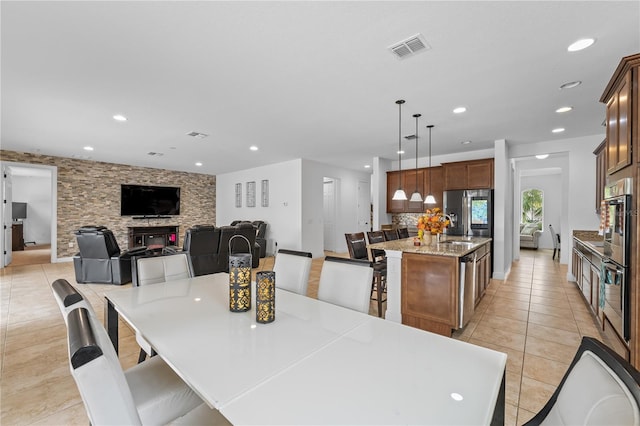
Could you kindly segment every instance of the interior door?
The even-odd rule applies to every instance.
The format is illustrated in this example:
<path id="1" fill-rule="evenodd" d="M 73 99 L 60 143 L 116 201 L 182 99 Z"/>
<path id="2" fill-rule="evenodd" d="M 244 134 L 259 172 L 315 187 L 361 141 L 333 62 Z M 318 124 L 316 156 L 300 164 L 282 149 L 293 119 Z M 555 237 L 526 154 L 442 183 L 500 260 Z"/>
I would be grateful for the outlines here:
<path id="1" fill-rule="evenodd" d="M 2 166 L 2 198 L 3 202 L 2 207 L 3 243 L 1 248 L 3 252 L 2 261 L 2 267 L 9 265 L 12 261 L 12 194 L 11 173 L 8 166 Z"/>
<path id="2" fill-rule="evenodd" d="M 332 251 L 336 251 L 335 227 L 336 215 L 335 207 L 336 209 L 335 192 L 335 180 L 328 178 L 324 178 L 323 193 L 324 198 L 323 203 L 324 213 L 323 211 L 324 233 L 324 250 Z"/>
<path id="3" fill-rule="evenodd" d="M 371 220 L 372 222 L 371 213 L 372 215 L 371 206 L 370 186 L 368 182 L 359 181 L 357 191 L 358 232 L 367 232 L 371 231 Z"/>

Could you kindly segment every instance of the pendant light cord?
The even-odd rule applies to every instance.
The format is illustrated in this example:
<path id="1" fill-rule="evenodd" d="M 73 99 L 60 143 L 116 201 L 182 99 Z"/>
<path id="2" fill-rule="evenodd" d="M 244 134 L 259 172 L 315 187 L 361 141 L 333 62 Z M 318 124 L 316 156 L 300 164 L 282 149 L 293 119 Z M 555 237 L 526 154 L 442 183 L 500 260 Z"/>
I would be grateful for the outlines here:
<path id="1" fill-rule="evenodd" d="M 415 144 L 415 152 L 416 150 L 415 157 L 415 191 L 417 194 L 418 190 L 418 120 L 420 116 L 421 118 L 421 114 L 414 114 L 413 117 L 415 117 L 416 121 Z"/>
<path id="2" fill-rule="evenodd" d="M 396 103 L 399 107 L 399 120 L 398 147 L 399 169 L 399 189 L 403 188 L 402 187 L 402 178 L 401 157 L 401 106 L 406 102 L 403 100 L 397 100 Z"/>

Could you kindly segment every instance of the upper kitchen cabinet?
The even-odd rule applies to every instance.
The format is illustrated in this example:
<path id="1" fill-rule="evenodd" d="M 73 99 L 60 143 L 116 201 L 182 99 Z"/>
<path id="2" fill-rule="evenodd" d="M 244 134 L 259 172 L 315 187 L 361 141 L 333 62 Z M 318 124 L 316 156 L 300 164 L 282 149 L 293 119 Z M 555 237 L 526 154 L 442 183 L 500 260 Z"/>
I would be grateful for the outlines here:
<path id="1" fill-rule="evenodd" d="M 640 53 L 623 58 L 602 95 L 600 101 L 606 104 L 606 140 L 607 174 L 612 174 L 624 168 L 632 163 L 632 138 L 637 138 L 638 129 L 632 129 L 631 125 L 634 121 L 631 115 L 634 108 L 638 108 L 638 73 L 640 65 Z"/>
<path id="2" fill-rule="evenodd" d="M 422 213 L 428 208 L 438 207 L 442 208 L 443 168 L 439 166 L 431 168 L 431 175 L 428 168 L 411 169 L 400 172 L 396 171 L 387 172 L 387 213 Z M 401 186 L 409 199 L 416 188 L 424 200 L 430 189 L 437 202 L 435 205 L 425 205 L 422 201 L 418 202 L 392 200 L 393 194 Z M 428 185 L 431 178 L 431 186 Z"/>
<path id="3" fill-rule="evenodd" d="M 427 196 L 430 190 L 432 195 L 436 198 L 436 205 L 423 205 L 423 211 L 428 208 L 430 209 L 437 207 L 443 210 L 443 189 L 444 185 L 443 176 L 443 166 L 431 167 L 431 173 L 429 176 L 429 168 L 426 168 L 424 173 L 425 181 L 424 188 L 423 199 Z M 429 185 L 429 178 L 431 175 L 431 185 Z"/>
<path id="4" fill-rule="evenodd" d="M 606 146 L 606 139 L 593 151 L 596 157 L 596 185 L 595 210 L 596 214 L 600 215 L 601 204 L 604 194 L 604 189 L 606 185 L 607 168 L 606 153 L 607 153 Z"/>
<path id="5" fill-rule="evenodd" d="M 402 188 L 407 192 L 406 185 L 405 172 L 394 171 L 390 172 L 387 172 L 387 213 L 399 213 L 405 211 L 405 201 L 399 200 L 392 200 L 393 194 L 398 188 Z"/>
<path id="6" fill-rule="evenodd" d="M 444 183 L 443 190 L 472 189 L 490 189 L 494 188 L 493 181 L 494 162 L 493 158 L 486 159 L 446 163 L 443 164 L 443 179 Z"/>

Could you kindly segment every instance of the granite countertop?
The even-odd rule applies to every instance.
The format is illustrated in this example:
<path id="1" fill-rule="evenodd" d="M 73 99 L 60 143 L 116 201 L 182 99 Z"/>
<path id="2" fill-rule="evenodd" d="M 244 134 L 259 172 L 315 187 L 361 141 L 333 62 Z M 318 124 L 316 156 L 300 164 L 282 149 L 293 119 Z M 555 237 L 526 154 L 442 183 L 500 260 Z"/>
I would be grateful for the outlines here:
<path id="1" fill-rule="evenodd" d="M 438 243 L 435 236 L 433 236 L 431 244 L 425 244 L 418 246 L 414 246 L 414 237 L 372 244 L 367 246 L 372 249 L 379 249 L 401 251 L 407 253 L 425 254 L 434 255 L 456 257 L 461 257 L 475 250 L 479 247 L 491 241 L 491 238 L 453 236 L 441 236 L 441 241 Z"/>
<path id="2" fill-rule="evenodd" d="M 573 238 L 587 248 L 593 252 L 600 255 L 600 256 L 604 256 L 604 243 L 603 236 L 598 234 L 598 231 L 591 231 L 575 230 L 573 233 Z"/>

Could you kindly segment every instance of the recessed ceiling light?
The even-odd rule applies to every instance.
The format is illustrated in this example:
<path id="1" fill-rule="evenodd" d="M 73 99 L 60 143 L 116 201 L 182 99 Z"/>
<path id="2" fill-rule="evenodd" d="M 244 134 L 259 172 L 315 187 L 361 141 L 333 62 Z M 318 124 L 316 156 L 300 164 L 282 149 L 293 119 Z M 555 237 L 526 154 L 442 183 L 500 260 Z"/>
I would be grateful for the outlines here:
<path id="1" fill-rule="evenodd" d="M 578 86 L 583 82 L 579 81 L 571 81 L 573 82 L 568 82 L 561 85 L 560 87 L 561 91 L 563 89 L 567 89 L 574 88 Z"/>
<path id="2" fill-rule="evenodd" d="M 257 151 L 258 149 L 258 147 L 254 145 L 252 147 L 251 145 L 249 149 L 253 151 Z"/>
<path id="3" fill-rule="evenodd" d="M 582 50 L 594 44 L 595 40 L 596 39 L 590 38 L 584 38 L 586 39 L 582 39 L 578 40 L 570 45 L 567 49 L 570 52 L 574 52 Z"/>
<path id="4" fill-rule="evenodd" d="M 473 142 L 469 140 L 465 140 L 467 141 L 462 141 L 461 144 L 465 145 L 470 144 Z"/>
<path id="5" fill-rule="evenodd" d="M 364 165 L 364 168 L 368 168 L 367 169 L 371 167 L 371 166 L 367 164 L 368 165 Z"/>
<path id="6" fill-rule="evenodd" d="M 453 109 L 453 113 L 458 114 L 466 112 L 466 108 L 464 107 L 455 107 L 457 108 Z"/>
<path id="7" fill-rule="evenodd" d="M 405 151 L 403 150 L 397 151 L 398 152 L 396 153 L 401 155 L 405 153 Z"/>
<path id="8" fill-rule="evenodd" d="M 185 134 L 193 137 L 202 139 L 203 138 L 207 137 L 209 135 L 200 132 L 194 131 Z"/>
<path id="9" fill-rule="evenodd" d="M 574 108 L 570 106 L 564 106 L 564 107 L 557 108 L 555 112 L 558 113 L 562 113 L 571 111 Z"/>
<path id="10" fill-rule="evenodd" d="M 85 146 L 83 149 L 87 151 L 93 151 L 94 149 L 93 147 L 89 146 Z"/>
<path id="11" fill-rule="evenodd" d="M 539 154 L 535 156 L 537 159 L 545 159 L 549 157 L 549 154 Z"/>
<path id="12" fill-rule="evenodd" d="M 196 162 L 195 165 L 199 167 L 200 167 L 204 164 L 200 162 Z"/>
<path id="13" fill-rule="evenodd" d="M 113 116 L 113 118 L 114 120 L 122 122 L 127 121 L 127 117 L 124 116 L 120 114 L 117 114 Z"/>
<path id="14" fill-rule="evenodd" d="M 551 131 L 554 133 L 560 133 L 565 131 L 565 129 L 563 128 L 556 128 Z"/>

